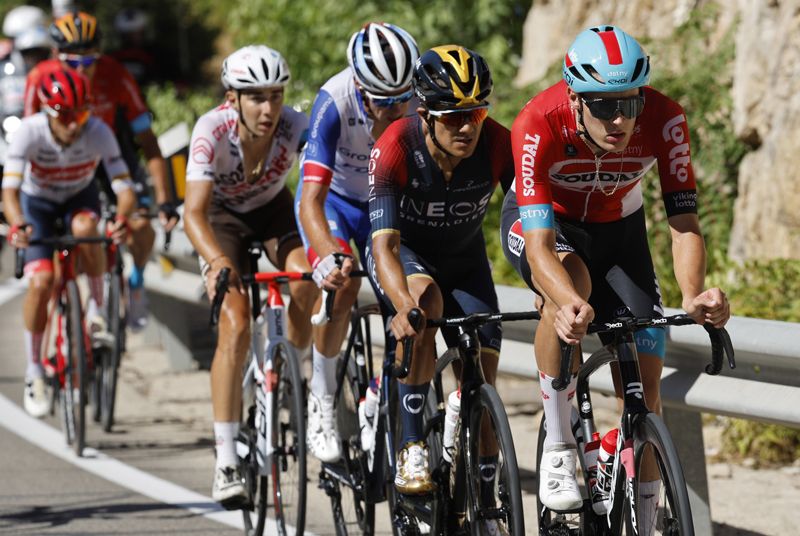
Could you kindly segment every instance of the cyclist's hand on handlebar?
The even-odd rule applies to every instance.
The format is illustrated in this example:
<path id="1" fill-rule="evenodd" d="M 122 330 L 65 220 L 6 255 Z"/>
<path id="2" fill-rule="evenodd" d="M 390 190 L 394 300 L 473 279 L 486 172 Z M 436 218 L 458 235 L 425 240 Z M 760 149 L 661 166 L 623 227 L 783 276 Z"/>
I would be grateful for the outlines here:
<path id="1" fill-rule="evenodd" d="M 128 235 L 129 229 L 128 220 L 125 216 L 117 215 L 115 221 L 109 225 L 108 230 L 109 235 L 116 243 L 120 243 L 124 242 Z"/>
<path id="2" fill-rule="evenodd" d="M 28 247 L 29 241 L 33 230 L 31 225 L 22 223 L 24 224 L 12 225 L 9 230 L 7 237 L 6 237 L 9 244 L 17 248 L 24 248 Z"/>
<path id="3" fill-rule="evenodd" d="M 165 232 L 171 231 L 177 224 L 180 218 L 180 216 L 174 204 L 170 202 L 164 202 L 159 205 L 158 210 L 158 219 Z"/>
<path id="4" fill-rule="evenodd" d="M 688 302 L 684 301 L 684 310 L 699 324 L 709 323 L 717 328 L 721 328 L 726 324 L 730 317 L 730 305 L 724 292 L 718 288 L 712 288 L 704 291 Z"/>
<path id="5" fill-rule="evenodd" d="M 242 294 L 247 294 L 238 273 L 233 266 L 232 262 L 227 257 L 223 256 L 214 260 L 209 266 L 205 279 L 206 291 L 210 302 L 213 302 L 216 292 L 216 286 L 220 271 L 224 268 L 228 268 L 230 271 L 228 278 L 228 292 L 238 292 Z"/>
<path id="6" fill-rule="evenodd" d="M 418 309 L 422 314 L 422 318 L 419 324 L 424 327 L 426 318 L 424 311 L 414 304 L 410 304 L 410 305 L 400 308 L 394 316 L 391 322 L 391 329 L 395 338 L 399 341 L 406 338 L 418 336 L 418 333 L 409 321 L 408 317 L 409 313 L 412 309 Z"/>
<path id="7" fill-rule="evenodd" d="M 346 283 L 350 273 L 354 268 L 354 259 L 350 256 L 346 255 L 342 255 L 341 268 L 337 260 L 337 254 L 331 253 L 322 259 L 315 267 L 312 275 L 313 279 L 318 286 L 327 290 L 338 290 Z"/>
<path id="8" fill-rule="evenodd" d="M 558 336 L 565 342 L 569 344 L 578 344 L 586 334 L 590 323 L 594 318 L 594 310 L 587 302 L 577 301 L 572 303 L 566 304 L 557 309 L 554 323 Z"/>

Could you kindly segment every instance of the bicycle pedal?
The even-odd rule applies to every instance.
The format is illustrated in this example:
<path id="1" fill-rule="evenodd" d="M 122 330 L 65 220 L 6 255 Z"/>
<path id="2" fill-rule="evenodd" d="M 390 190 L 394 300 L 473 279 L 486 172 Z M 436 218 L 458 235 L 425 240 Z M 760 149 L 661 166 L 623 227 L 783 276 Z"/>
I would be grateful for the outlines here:
<path id="1" fill-rule="evenodd" d="M 253 510 L 253 501 L 247 498 L 241 497 L 233 497 L 229 499 L 219 503 L 225 510 L 233 511 L 240 510 Z"/>

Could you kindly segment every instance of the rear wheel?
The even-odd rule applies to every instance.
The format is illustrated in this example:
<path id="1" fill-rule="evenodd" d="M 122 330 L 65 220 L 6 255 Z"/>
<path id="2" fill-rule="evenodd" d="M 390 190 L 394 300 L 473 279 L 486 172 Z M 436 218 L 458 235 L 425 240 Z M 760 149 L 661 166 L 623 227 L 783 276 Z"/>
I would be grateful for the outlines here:
<path id="1" fill-rule="evenodd" d="M 469 427 L 465 430 L 468 448 L 463 452 L 467 476 L 467 520 L 470 535 L 477 536 L 487 534 L 506 533 L 512 536 L 523 536 L 525 532 L 519 473 L 510 426 L 502 401 L 492 385 L 484 384 L 472 395 Z M 486 435 L 491 435 L 498 448 L 497 458 L 493 468 L 488 464 L 484 467 L 480 467 L 482 452 L 493 450 L 491 444 L 485 444 L 483 440 L 490 442 Z"/>
<path id="2" fill-rule="evenodd" d="M 85 443 L 87 391 L 87 339 L 83 323 L 79 292 L 75 281 L 68 281 L 66 285 L 67 291 L 67 333 L 69 338 L 67 348 L 67 364 L 65 372 L 65 384 L 62 393 L 63 408 L 68 440 L 77 455 L 82 456 Z"/>
<path id="3" fill-rule="evenodd" d="M 273 356 L 274 371 L 277 375 L 277 382 L 270 395 L 274 397 L 272 407 L 272 422 L 274 453 L 272 457 L 272 476 L 274 509 L 280 535 L 287 534 L 287 529 L 291 526 L 298 535 L 304 532 L 307 478 L 306 459 L 306 430 L 304 385 L 297 356 L 283 343 L 276 345 Z"/>
<path id="4" fill-rule="evenodd" d="M 121 276 L 112 272 L 110 277 L 107 300 L 107 315 L 109 332 L 113 340 L 110 348 L 103 352 L 102 370 L 101 411 L 103 430 L 109 433 L 113 426 L 119 366 L 124 343 L 123 338 L 121 316 Z"/>

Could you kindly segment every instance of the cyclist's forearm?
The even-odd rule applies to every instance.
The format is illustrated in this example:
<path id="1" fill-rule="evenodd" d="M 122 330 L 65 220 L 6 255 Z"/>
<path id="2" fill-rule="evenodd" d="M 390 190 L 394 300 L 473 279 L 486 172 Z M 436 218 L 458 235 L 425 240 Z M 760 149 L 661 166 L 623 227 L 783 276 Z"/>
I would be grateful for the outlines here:
<path id="1" fill-rule="evenodd" d="M 684 304 L 692 300 L 705 289 L 706 253 L 702 234 L 690 232 L 688 233 L 674 233 L 672 248 L 675 277 L 681 291 Z"/>
<path id="2" fill-rule="evenodd" d="M 128 188 L 118 193 L 117 198 L 117 208 L 118 214 L 123 216 L 128 217 L 133 213 L 136 207 L 136 197 L 132 188 Z"/>
<path id="3" fill-rule="evenodd" d="M 314 194 L 307 195 L 308 185 L 305 184 L 300 206 L 300 221 L 303 229 L 309 241 L 310 245 L 321 259 L 332 253 L 340 251 L 341 247 L 331 233 L 324 210 L 324 198 Z"/>
<path id="4" fill-rule="evenodd" d="M 24 223 L 24 216 L 22 212 L 19 197 L 19 190 L 16 188 L 3 188 L 2 191 L 3 211 L 8 222 L 12 225 L 19 225 Z"/>
<path id="5" fill-rule="evenodd" d="M 187 236 L 195 249 L 202 258 L 209 263 L 225 254 L 219 244 L 208 220 L 207 215 L 196 211 L 187 211 L 185 214 L 185 221 L 184 226 Z"/>
<path id="6" fill-rule="evenodd" d="M 377 276 L 381 287 L 386 293 L 395 309 L 399 311 L 406 307 L 415 306 L 416 302 L 410 294 L 406 278 L 399 257 L 399 235 L 384 235 L 373 238 L 373 250 L 376 266 Z"/>
<path id="7" fill-rule="evenodd" d="M 575 289 L 572 280 L 560 260 L 554 249 L 530 248 L 527 254 L 527 259 L 530 266 L 534 286 L 539 290 L 559 308 L 566 304 L 583 301 Z"/>
<path id="8" fill-rule="evenodd" d="M 148 129 L 140 133 L 136 137 L 139 144 L 145 157 L 148 174 L 152 179 L 156 197 L 156 202 L 159 204 L 169 201 L 171 198 L 170 191 L 167 186 L 168 182 L 168 175 L 167 164 L 161 153 L 157 139 L 152 131 Z"/>

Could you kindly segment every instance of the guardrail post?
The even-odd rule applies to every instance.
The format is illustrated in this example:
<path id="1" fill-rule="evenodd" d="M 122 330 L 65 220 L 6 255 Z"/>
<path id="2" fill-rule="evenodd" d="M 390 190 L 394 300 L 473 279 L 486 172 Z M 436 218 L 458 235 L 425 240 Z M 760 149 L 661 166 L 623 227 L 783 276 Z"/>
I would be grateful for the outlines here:
<path id="1" fill-rule="evenodd" d="M 691 505 L 695 531 L 699 535 L 713 535 L 709 499 L 709 494 L 706 468 L 704 442 L 702 432 L 702 422 L 700 413 L 669 407 L 663 407 L 663 417 L 678 452 L 687 486 Z"/>

